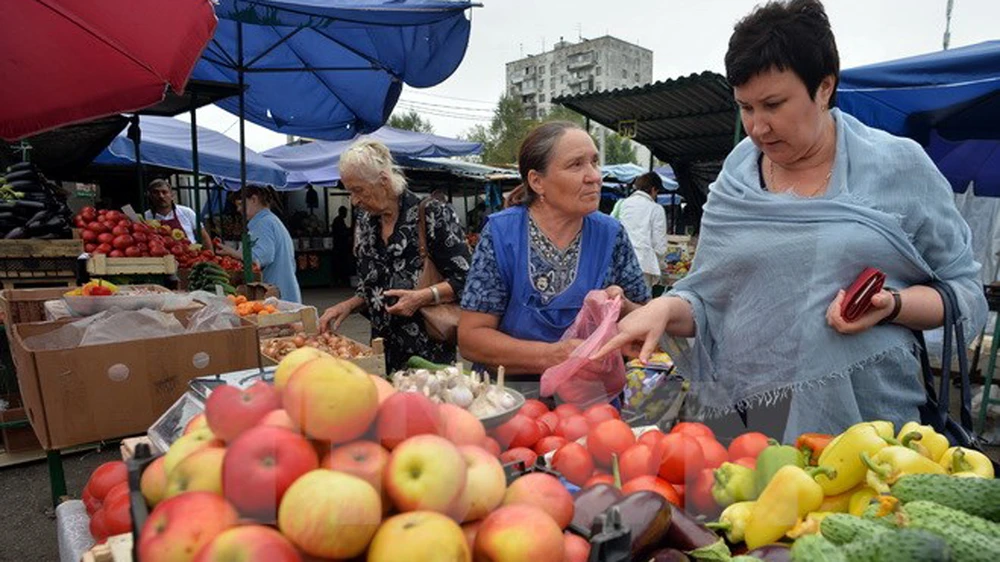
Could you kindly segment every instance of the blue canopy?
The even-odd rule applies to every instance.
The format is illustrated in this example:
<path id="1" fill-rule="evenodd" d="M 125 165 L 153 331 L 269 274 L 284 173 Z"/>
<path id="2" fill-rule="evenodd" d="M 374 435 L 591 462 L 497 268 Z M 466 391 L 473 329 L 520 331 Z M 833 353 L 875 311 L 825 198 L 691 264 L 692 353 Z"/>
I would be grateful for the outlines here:
<path id="1" fill-rule="evenodd" d="M 969 46 L 859 67 L 842 71 L 837 96 L 837 106 L 867 124 L 900 136 L 910 137 L 925 145 L 929 142 L 932 129 L 942 137 L 953 141 L 971 139 L 1000 139 L 1000 41 L 989 41 Z"/>
<path id="2" fill-rule="evenodd" d="M 630 182 L 639 176 L 650 171 L 638 165 L 630 163 L 621 164 L 605 165 L 601 167 L 602 175 L 602 179 L 626 183 Z M 669 191 L 675 191 L 678 187 L 677 182 L 671 177 L 666 176 L 658 170 L 656 170 L 663 184 L 664 190 Z"/>
<path id="3" fill-rule="evenodd" d="M 453 73 L 465 55 L 471 24 L 463 12 L 474 4 L 462 0 L 222 0 L 216 8 L 219 23 L 214 36 L 192 74 L 193 78 L 238 83 L 241 69 L 247 88 L 245 95 L 245 118 L 268 129 L 282 133 L 327 140 L 343 140 L 376 130 L 385 123 L 398 99 L 404 83 L 414 87 L 428 87 L 440 83 Z M 216 104 L 239 116 L 239 98 L 228 98 Z"/>
<path id="4" fill-rule="evenodd" d="M 341 154 L 358 139 L 340 141 L 318 141 L 297 145 L 280 146 L 263 152 L 262 155 L 289 172 L 287 189 L 297 189 L 309 184 L 320 186 L 334 186 L 340 178 L 339 163 Z M 371 138 L 385 143 L 395 158 L 442 157 L 459 156 L 479 153 L 482 149 L 482 144 L 428 134 L 396 129 L 386 126 L 360 138 Z"/>
<path id="5" fill-rule="evenodd" d="M 141 116 L 140 121 L 140 151 L 142 162 L 146 164 L 190 172 L 193 168 L 190 124 L 171 117 Z M 216 131 L 198 127 L 199 173 L 215 176 L 218 181 L 227 180 L 240 181 L 240 147 L 239 143 Z M 247 166 L 247 179 L 252 182 L 282 187 L 286 182 L 286 173 L 281 167 L 247 148 L 246 154 Z M 126 131 L 121 132 L 101 154 L 94 160 L 95 164 L 118 166 L 133 166 L 135 162 L 135 148 Z"/>
<path id="6" fill-rule="evenodd" d="M 974 185 L 974 193 L 979 196 L 1000 197 L 1000 141 L 992 140 L 970 140 L 958 142 L 948 141 L 933 133 L 927 151 L 942 173 L 949 181 L 956 193 L 964 193 L 972 181 Z"/>

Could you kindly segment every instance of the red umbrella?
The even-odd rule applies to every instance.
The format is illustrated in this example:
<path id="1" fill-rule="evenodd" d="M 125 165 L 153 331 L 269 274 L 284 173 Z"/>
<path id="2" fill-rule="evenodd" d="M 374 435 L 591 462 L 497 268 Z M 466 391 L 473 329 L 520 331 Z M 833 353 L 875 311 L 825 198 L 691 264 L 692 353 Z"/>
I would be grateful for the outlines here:
<path id="1" fill-rule="evenodd" d="M 180 94 L 202 51 L 213 35 L 217 23 L 211 0 L 18 0 L 0 2 L 0 108 L 0 139 L 13 140 L 61 126 L 117 113 L 134 111 L 159 103 L 165 96 L 167 86 Z"/>

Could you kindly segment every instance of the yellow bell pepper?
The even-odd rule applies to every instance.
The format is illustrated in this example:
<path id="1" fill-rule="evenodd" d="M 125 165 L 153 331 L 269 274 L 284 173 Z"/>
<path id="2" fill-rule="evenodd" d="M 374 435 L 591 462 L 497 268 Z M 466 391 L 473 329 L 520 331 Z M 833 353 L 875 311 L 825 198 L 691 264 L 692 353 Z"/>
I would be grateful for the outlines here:
<path id="1" fill-rule="evenodd" d="M 724 509 L 721 514 L 718 523 L 707 523 L 706 527 L 715 530 L 720 530 L 724 532 L 727 540 L 732 544 L 743 542 L 747 523 L 751 515 L 755 501 L 744 501 L 732 504 Z"/>
<path id="2" fill-rule="evenodd" d="M 832 441 L 824 450 L 819 459 L 819 465 L 834 470 L 834 478 L 820 473 L 815 480 L 822 488 L 825 496 L 833 496 L 841 494 L 863 483 L 868 469 L 859 456 L 862 452 L 872 456 L 888 445 L 885 440 L 878 432 L 875 425 L 867 422 L 854 425 Z"/>
<path id="3" fill-rule="evenodd" d="M 905 446 L 910 446 L 928 458 L 938 463 L 942 456 L 950 445 L 946 437 L 936 432 L 933 427 L 926 425 L 921 425 L 917 422 L 909 422 L 902 427 L 897 438 Z M 915 437 L 912 433 L 917 433 L 921 437 Z"/>
<path id="4" fill-rule="evenodd" d="M 944 468 L 930 459 L 911 449 L 901 446 L 889 446 L 882 449 L 875 454 L 861 453 L 862 462 L 870 469 L 866 475 L 866 481 L 869 486 L 882 493 L 889 493 L 889 485 L 894 483 L 902 476 L 914 474 L 945 474 Z"/>
<path id="5" fill-rule="evenodd" d="M 944 452 L 939 461 L 940 466 L 944 468 L 946 472 L 955 476 L 964 476 L 968 473 L 984 478 L 991 479 L 995 477 L 993 466 L 989 458 L 979 451 L 961 447 L 951 447 Z"/>
<path id="6" fill-rule="evenodd" d="M 824 519 L 832 513 L 820 510 L 807 514 L 804 518 L 797 522 L 795 526 L 786 533 L 787 538 L 794 540 L 806 535 L 815 534 L 820 534 L 820 525 Z"/>
<path id="7" fill-rule="evenodd" d="M 874 489 L 866 485 L 863 485 L 852 494 L 849 504 L 848 513 L 857 517 L 861 517 L 873 499 L 879 496 L 879 493 Z"/>
<path id="8" fill-rule="evenodd" d="M 817 510 L 823 501 L 824 494 L 823 489 L 815 480 L 816 476 L 821 474 L 827 477 L 837 477 L 829 467 L 820 467 L 800 468 L 794 465 L 788 465 L 780 468 L 761 493 L 754 505 L 746 527 L 744 539 L 749 551 L 779 540 L 803 518 L 808 514 Z"/>
<path id="9" fill-rule="evenodd" d="M 825 496 L 822 503 L 817 511 L 821 512 L 844 513 L 848 512 L 851 498 L 855 493 L 864 487 L 863 483 L 843 493 L 831 496 Z"/>
<path id="10" fill-rule="evenodd" d="M 877 420 L 875 421 L 867 422 L 875 427 L 877 433 L 886 440 L 892 440 L 895 434 L 893 421 Z"/>

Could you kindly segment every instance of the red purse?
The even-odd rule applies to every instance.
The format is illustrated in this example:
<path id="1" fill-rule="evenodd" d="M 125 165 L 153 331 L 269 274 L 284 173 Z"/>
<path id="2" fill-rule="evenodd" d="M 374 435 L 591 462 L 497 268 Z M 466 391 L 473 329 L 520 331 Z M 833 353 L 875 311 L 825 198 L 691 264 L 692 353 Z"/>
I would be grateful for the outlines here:
<path id="1" fill-rule="evenodd" d="M 885 274 L 875 268 L 866 267 L 846 291 L 841 307 L 841 316 L 849 322 L 854 322 L 868 311 L 871 307 L 871 298 L 882 290 L 886 278 Z"/>

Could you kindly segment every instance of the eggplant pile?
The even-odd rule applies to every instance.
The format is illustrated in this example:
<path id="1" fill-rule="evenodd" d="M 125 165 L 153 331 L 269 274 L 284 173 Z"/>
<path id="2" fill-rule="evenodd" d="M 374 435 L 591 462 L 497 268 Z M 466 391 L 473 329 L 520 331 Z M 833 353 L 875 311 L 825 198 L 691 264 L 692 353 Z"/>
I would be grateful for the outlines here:
<path id="1" fill-rule="evenodd" d="M 18 163 L 7 168 L 6 174 L 0 177 L 0 235 L 5 239 L 54 239 L 71 238 L 72 213 L 66 203 L 64 193 L 52 184 L 30 163 Z"/>

